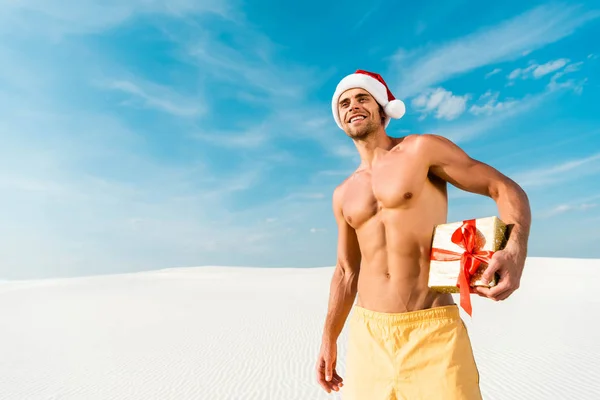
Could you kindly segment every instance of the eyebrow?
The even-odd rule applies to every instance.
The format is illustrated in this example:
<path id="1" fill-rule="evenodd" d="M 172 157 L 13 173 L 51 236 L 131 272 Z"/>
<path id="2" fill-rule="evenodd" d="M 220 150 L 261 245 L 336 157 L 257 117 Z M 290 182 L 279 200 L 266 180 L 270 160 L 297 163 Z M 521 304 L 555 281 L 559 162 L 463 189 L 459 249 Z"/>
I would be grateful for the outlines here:
<path id="1" fill-rule="evenodd" d="M 363 98 L 368 98 L 369 96 L 368 94 L 364 93 L 360 93 L 354 96 L 354 97 L 358 99 Z M 349 97 L 343 97 L 339 102 L 339 104 L 341 104 L 347 101 L 349 101 Z"/>

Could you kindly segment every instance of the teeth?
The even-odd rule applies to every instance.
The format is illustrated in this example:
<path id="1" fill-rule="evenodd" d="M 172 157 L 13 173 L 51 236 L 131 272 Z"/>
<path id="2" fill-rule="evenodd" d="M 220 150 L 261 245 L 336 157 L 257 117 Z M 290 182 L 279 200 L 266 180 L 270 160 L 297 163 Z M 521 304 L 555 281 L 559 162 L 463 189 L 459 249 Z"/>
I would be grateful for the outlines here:
<path id="1" fill-rule="evenodd" d="M 352 118 L 351 118 L 350 122 L 353 122 L 357 120 L 362 120 L 366 118 L 363 116 L 357 116 Z"/>

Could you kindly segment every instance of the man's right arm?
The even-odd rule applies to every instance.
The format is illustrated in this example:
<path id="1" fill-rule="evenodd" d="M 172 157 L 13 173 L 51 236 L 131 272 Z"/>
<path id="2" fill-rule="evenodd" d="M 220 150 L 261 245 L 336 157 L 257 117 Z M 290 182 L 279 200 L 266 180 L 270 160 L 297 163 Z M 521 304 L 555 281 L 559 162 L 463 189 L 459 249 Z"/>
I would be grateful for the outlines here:
<path id="1" fill-rule="evenodd" d="M 335 343 L 340 335 L 347 318 L 352 308 L 357 292 L 357 285 L 361 259 L 361 255 L 358 241 L 355 230 L 348 224 L 343 215 L 342 208 L 342 187 L 337 187 L 333 194 L 333 210 L 338 229 L 337 252 L 337 262 L 331 282 L 328 309 L 323 335 L 323 343 Z"/>

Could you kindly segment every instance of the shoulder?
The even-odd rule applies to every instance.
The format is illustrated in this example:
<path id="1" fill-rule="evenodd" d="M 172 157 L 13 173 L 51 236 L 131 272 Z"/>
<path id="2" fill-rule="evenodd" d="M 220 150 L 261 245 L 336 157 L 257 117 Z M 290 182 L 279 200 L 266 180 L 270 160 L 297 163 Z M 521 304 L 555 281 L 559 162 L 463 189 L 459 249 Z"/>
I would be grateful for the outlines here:
<path id="1" fill-rule="evenodd" d="M 334 214 L 336 217 L 336 219 L 343 218 L 343 211 L 342 213 L 343 205 L 343 200 L 347 182 L 349 178 L 347 178 L 335 188 L 334 188 L 332 196 L 332 206 Z"/>
<path id="2" fill-rule="evenodd" d="M 333 191 L 333 197 L 332 195 L 334 202 L 339 200 L 343 197 L 349 182 L 352 177 L 356 171 L 354 171 L 351 175 L 347 176 L 344 180 L 335 187 Z"/>
<path id="3" fill-rule="evenodd" d="M 416 149 L 437 144 L 450 143 L 452 142 L 448 139 L 438 134 L 421 134 L 415 133 L 399 138 L 395 139 L 395 144 L 392 150 L 398 149 Z"/>
<path id="4" fill-rule="evenodd" d="M 422 133 L 424 134 L 413 134 L 409 135 L 404 138 L 403 143 L 406 143 L 408 146 L 419 147 L 434 145 L 438 145 L 453 144 L 451 140 L 441 135 L 428 133 L 428 134 Z"/>
<path id="5" fill-rule="evenodd" d="M 358 169 L 354 171 L 335 187 L 333 191 L 332 196 L 333 207 L 337 210 L 341 210 L 346 191 L 348 190 L 348 186 L 350 183 L 350 181 L 353 177 L 359 170 Z"/>
<path id="6" fill-rule="evenodd" d="M 443 154 L 441 153 L 455 152 L 460 149 L 453 141 L 441 135 L 435 134 L 411 134 L 413 135 L 406 136 L 403 141 L 403 148 L 410 150 L 411 153 L 414 153 L 420 156 L 438 156 Z"/>

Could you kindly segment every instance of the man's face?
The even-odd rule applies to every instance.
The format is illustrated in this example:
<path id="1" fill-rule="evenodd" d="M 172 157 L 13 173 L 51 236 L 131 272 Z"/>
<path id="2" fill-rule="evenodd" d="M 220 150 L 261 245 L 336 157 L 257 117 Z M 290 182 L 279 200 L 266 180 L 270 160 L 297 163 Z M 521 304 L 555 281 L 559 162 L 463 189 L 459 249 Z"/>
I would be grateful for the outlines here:
<path id="1" fill-rule="evenodd" d="M 359 139 L 367 137 L 373 132 L 377 131 L 383 124 L 381 111 L 381 107 L 371 95 L 364 89 L 357 88 L 355 89 L 350 89 L 342 94 L 339 99 L 338 106 L 338 111 L 341 123 L 344 130 L 351 138 Z"/>

